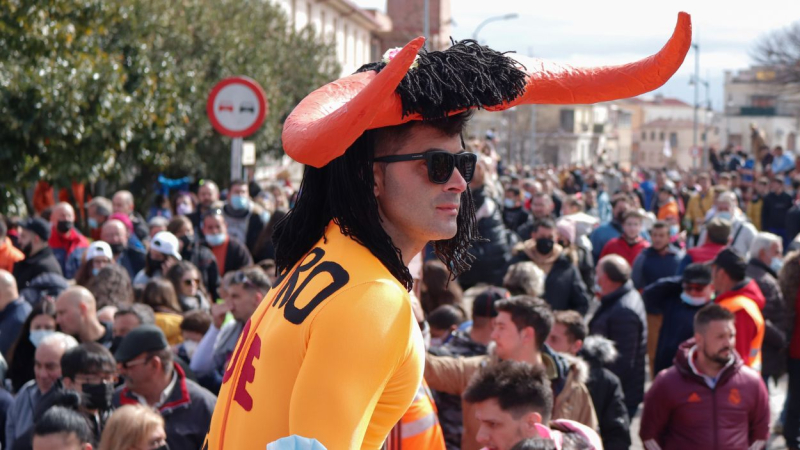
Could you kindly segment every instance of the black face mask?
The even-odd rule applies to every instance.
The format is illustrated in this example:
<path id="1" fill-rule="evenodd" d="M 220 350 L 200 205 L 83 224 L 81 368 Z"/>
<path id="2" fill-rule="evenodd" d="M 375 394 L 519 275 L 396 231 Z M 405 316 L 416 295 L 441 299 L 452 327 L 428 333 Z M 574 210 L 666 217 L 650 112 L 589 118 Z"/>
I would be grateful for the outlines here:
<path id="1" fill-rule="evenodd" d="M 111 250 L 113 255 L 118 255 L 122 253 L 126 250 L 126 248 L 125 244 L 120 243 L 117 243 L 113 244 L 109 244 Z"/>
<path id="2" fill-rule="evenodd" d="M 64 234 L 73 229 L 74 223 L 70 221 L 62 220 L 63 221 L 58 221 L 56 227 L 58 232 Z"/>
<path id="3" fill-rule="evenodd" d="M 536 240 L 536 251 L 543 255 L 547 255 L 551 253 L 554 247 L 554 240 L 549 238 L 540 238 Z"/>
<path id="4" fill-rule="evenodd" d="M 148 252 L 147 259 L 147 267 L 149 267 L 149 271 L 146 275 L 151 276 L 155 273 L 161 270 L 162 265 L 164 262 L 164 260 L 156 260 L 151 257 Z"/>
<path id="5" fill-rule="evenodd" d="M 166 442 L 161 446 L 160 446 L 154 450 L 169 450 L 169 446 Z"/>
<path id="6" fill-rule="evenodd" d="M 192 247 L 194 242 L 194 235 L 188 236 L 190 235 L 185 235 L 180 238 L 180 239 L 183 244 L 183 248 L 184 250 L 193 248 Z"/>
<path id="7" fill-rule="evenodd" d="M 107 382 L 95 384 L 83 384 L 81 386 L 83 393 L 82 399 L 84 407 L 90 410 L 99 410 L 104 411 L 110 409 L 112 405 L 112 401 L 115 387 L 113 383 Z"/>
<path id="8" fill-rule="evenodd" d="M 22 247 L 21 250 L 26 257 L 30 257 L 32 250 L 32 243 L 28 243 L 28 244 Z"/>

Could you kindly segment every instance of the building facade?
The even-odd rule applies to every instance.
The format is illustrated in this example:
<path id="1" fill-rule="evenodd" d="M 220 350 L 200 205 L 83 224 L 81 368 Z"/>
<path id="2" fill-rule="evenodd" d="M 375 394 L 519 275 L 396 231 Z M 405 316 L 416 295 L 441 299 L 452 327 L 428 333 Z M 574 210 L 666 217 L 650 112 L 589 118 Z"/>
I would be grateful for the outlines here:
<path id="1" fill-rule="evenodd" d="M 322 38 L 334 43 L 336 51 L 336 59 L 342 69 L 342 75 L 351 74 L 363 65 L 377 60 L 383 53 L 381 37 L 392 29 L 392 22 L 387 16 L 375 10 L 368 10 L 360 8 L 350 0 L 277 0 L 277 4 L 281 7 L 297 31 L 309 25 L 313 26 Z"/>
<path id="2" fill-rule="evenodd" d="M 724 123 L 725 143 L 741 148 L 748 152 L 753 152 L 752 137 L 753 128 L 757 129 L 766 144 L 772 147 L 779 145 L 796 153 L 798 148 L 798 130 L 800 118 L 800 98 L 796 95 L 786 94 L 785 85 L 776 81 L 775 68 L 756 66 L 735 73 L 731 71 L 725 71 L 725 119 Z"/>

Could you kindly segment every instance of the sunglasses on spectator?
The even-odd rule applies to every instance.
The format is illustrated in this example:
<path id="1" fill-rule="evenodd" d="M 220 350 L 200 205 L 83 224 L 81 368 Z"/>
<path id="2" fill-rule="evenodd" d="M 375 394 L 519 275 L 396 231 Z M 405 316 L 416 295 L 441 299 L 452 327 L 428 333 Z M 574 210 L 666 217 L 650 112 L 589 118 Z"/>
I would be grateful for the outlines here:
<path id="1" fill-rule="evenodd" d="M 147 363 L 148 362 L 153 358 L 150 357 L 146 357 L 144 358 L 120 363 L 121 366 L 126 370 L 138 365 L 142 365 Z"/>
<path id="2" fill-rule="evenodd" d="M 195 278 L 189 278 L 191 279 L 186 279 L 182 280 L 184 285 L 189 286 L 195 285 L 199 285 L 200 281 L 199 279 Z"/>
<path id="3" fill-rule="evenodd" d="M 435 184 L 444 184 L 448 182 L 452 175 L 453 171 L 457 168 L 461 175 L 467 183 L 471 182 L 474 175 L 477 159 L 477 155 L 473 153 L 463 153 L 455 154 L 442 150 L 432 150 L 422 153 L 386 156 L 373 159 L 376 162 L 393 163 L 397 162 L 414 161 L 424 160 L 426 163 L 429 181 Z"/>

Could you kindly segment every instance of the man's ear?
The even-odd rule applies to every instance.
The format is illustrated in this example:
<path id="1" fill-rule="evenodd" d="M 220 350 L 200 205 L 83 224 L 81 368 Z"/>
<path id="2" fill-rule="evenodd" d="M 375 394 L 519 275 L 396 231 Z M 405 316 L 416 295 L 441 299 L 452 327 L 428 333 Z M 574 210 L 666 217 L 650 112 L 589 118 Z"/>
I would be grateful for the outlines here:
<path id="1" fill-rule="evenodd" d="M 537 437 L 538 435 L 537 429 L 536 425 L 542 423 L 542 417 L 539 413 L 535 412 L 530 412 L 523 417 L 523 426 L 527 436 L 525 437 Z"/>
<path id="2" fill-rule="evenodd" d="M 384 185 L 384 179 L 385 173 L 386 163 L 373 163 L 373 168 L 372 166 L 374 181 L 373 192 L 376 197 L 379 197 L 381 192 Z"/>
<path id="3" fill-rule="evenodd" d="M 572 352 L 570 353 L 577 354 L 581 349 L 584 341 L 579 339 L 572 343 L 571 348 Z"/>

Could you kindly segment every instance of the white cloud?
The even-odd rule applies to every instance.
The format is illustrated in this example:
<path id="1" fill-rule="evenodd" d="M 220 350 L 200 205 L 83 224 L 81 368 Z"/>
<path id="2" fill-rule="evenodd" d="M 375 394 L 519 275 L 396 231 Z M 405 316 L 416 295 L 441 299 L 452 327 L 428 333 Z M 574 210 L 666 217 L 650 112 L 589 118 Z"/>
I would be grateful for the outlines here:
<path id="1" fill-rule="evenodd" d="M 756 3 L 724 0 L 673 0 L 654 2 L 635 0 L 609 0 L 604 2 L 593 0 L 531 1 L 518 0 L 452 0 L 451 9 L 454 22 L 453 37 L 457 39 L 470 38 L 476 27 L 486 18 L 511 13 L 519 13 L 518 19 L 488 24 L 480 31 L 480 40 L 499 50 L 513 50 L 562 63 L 583 66 L 618 64 L 633 61 L 657 52 L 670 36 L 680 10 L 692 14 L 694 41 L 700 45 L 700 76 L 713 82 L 712 93 L 716 107 L 721 104 L 723 71 L 745 68 L 751 63 L 750 54 L 757 39 L 767 33 L 787 26 L 800 19 L 800 0 L 762 0 Z M 674 81 L 670 81 L 662 90 L 665 94 L 675 95 L 692 103 L 692 88 L 687 86 L 688 77 L 694 72 L 694 55 L 691 51 Z M 361 6 L 385 10 L 387 0 L 354 0 Z"/>

